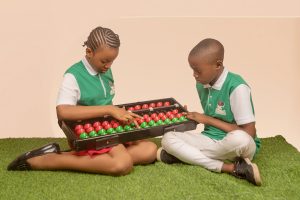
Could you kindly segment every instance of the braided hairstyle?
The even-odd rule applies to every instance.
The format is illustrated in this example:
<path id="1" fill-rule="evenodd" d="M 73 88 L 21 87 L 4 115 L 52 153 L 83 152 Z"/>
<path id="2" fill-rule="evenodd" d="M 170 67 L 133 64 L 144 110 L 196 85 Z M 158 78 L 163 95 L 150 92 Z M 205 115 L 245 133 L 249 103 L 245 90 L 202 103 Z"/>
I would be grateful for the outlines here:
<path id="1" fill-rule="evenodd" d="M 110 29 L 102 27 L 98 27 L 94 29 L 93 29 L 89 35 L 87 39 L 88 40 L 84 42 L 83 46 L 85 46 L 89 48 L 93 51 L 94 51 L 98 48 L 106 45 L 113 48 L 119 48 L 120 44 L 119 36 L 116 34 Z"/>

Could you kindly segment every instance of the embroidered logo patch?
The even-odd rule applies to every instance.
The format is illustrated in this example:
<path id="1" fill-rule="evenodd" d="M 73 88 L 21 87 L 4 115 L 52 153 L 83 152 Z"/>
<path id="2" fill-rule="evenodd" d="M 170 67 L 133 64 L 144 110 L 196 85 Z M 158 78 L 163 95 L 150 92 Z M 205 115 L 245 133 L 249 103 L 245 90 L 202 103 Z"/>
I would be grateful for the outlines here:
<path id="1" fill-rule="evenodd" d="M 110 95 L 114 95 L 115 93 L 115 88 L 114 83 L 110 81 L 109 83 L 111 90 L 110 91 Z"/>
<path id="2" fill-rule="evenodd" d="M 226 115 L 226 111 L 224 110 L 224 106 L 225 106 L 224 102 L 219 100 L 217 104 L 217 106 L 215 110 L 215 113 L 221 115 Z"/>

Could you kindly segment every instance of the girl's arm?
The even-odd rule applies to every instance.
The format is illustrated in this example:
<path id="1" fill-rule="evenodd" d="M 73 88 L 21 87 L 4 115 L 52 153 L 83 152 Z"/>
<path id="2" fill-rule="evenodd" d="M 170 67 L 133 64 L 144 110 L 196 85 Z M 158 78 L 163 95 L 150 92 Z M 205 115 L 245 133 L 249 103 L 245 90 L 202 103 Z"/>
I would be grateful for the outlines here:
<path id="1" fill-rule="evenodd" d="M 100 116 L 110 115 L 120 121 L 125 122 L 135 122 L 134 118 L 140 118 L 140 116 L 130 112 L 126 111 L 124 108 L 120 108 L 112 105 L 98 106 L 89 106 L 67 105 L 58 105 L 56 108 L 58 120 L 83 120 L 91 118 L 102 117 Z"/>

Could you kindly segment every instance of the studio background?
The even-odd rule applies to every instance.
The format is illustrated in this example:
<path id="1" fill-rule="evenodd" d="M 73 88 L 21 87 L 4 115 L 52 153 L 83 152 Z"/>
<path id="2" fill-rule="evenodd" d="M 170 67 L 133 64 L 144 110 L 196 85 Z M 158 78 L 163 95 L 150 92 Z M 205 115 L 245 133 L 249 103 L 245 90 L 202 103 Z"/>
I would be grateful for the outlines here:
<path id="1" fill-rule="evenodd" d="M 55 109 L 57 93 L 65 70 L 84 56 L 85 50 L 82 45 L 92 29 L 99 25 L 110 28 L 120 35 L 121 42 L 120 53 L 112 67 L 115 80 L 116 94 L 114 104 L 134 102 L 169 97 L 173 97 L 181 103 L 188 105 L 189 110 L 202 112 L 191 70 L 187 61 L 188 52 L 201 40 L 208 37 L 218 39 L 225 47 L 225 56 L 224 65 L 231 71 L 242 75 L 251 87 L 256 115 L 258 137 L 268 137 L 282 134 L 290 143 L 300 150 L 299 118 L 300 110 L 300 55 L 300 18 L 292 16 L 299 15 L 300 2 L 292 1 L 289 5 L 289 11 L 281 8 L 286 5 L 267 0 L 257 6 L 258 1 L 253 1 L 243 5 L 237 1 L 227 1 L 227 9 L 223 9 L 224 3 L 193 1 L 178 2 L 174 1 L 122 1 L 116 2 L 88 1 L 84 3 L 80 1 L 52 1 L 47 3 L 35 0 L 23 1 L 0 1 L 0 45 L 1 65 L 0 69 L 1 111 L 0 121 L 1 125 L 0 137 L 64 137 L 63 132 L 58 128 Z M 266 10 L 270 1 L 273 7 Z M 256 6 L 256 11 L 250 10 Z"/>

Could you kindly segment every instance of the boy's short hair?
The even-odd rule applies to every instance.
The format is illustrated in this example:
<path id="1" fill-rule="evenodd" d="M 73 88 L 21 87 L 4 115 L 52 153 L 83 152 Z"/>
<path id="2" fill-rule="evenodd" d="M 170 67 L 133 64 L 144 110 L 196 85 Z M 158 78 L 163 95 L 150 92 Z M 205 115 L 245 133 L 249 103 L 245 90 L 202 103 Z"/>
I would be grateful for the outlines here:
<path id="1" fill-rule="evenodd" d="M 219 60 L 222 61 L 224 60 L 224 46 L 217 40 L 210 38 L 208 38 L 201 41 L 190 51 L 189 56 L 189 57 L 199 55 L 203 55 L 208 56 L 210 61 L 213 62 L 215 62 Z"/>

